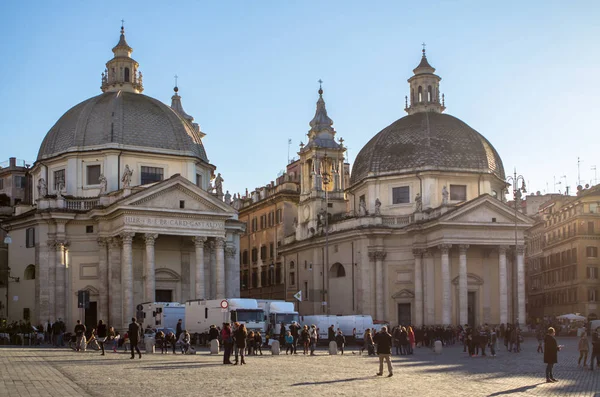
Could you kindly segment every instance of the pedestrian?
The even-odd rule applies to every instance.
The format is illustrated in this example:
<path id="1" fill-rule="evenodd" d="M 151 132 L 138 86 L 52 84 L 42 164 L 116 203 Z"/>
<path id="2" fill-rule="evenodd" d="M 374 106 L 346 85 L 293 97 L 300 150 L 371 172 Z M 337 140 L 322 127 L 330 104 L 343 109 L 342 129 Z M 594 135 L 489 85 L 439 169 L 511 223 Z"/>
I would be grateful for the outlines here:
<path id="1" fill-rule="evenodd" d="M 594 368 L 594 360 L 596 361 L 596 365 L 600 368 L 600 327 L 598 328 L 597 328 L 592 337 L 592 351 L 590 363 L 590 369 L 593 370 Z"/>
<path id="2" fill-rule="evenodd" d="M 370 356 L 375 354 L 373 337 L 370 329 L 367 328 L 364 335 L 364 344 L 362 349 L 360 352 L 361 355 L 364 350 L 366 346 L 368 354 Z"/>
<path id="3" fill-rule="evenodd" d="M 296 322 L 294 321 L 289 327 L 289 329 L 293 338 L 293 354 L 297 354 L 297 347 L 299 336 L 300 325 Z"/>
<path id="4" fill-rule="evenodd" d="M 546 365 L 546 383 L 558 382 L 553 376 L 553 367 L 557 362 L 557 356 L 561 346 L 558 345 L 555 338 L 555 330 L 553 327 L 549 327 L 544 341 L 544 363 L 548 364 Z"/>
<path id="5" fill-rule="evenodd" d="M 235 341 L 237 348 L 238 354 L 241 360 L 240 365 L 246 364 L 244 357 L 247 336 L 248 334 L 244 324 L 240 324 L 235 333 Z M 236 359 L 235 366 L 238 362 Z"/>
<path id="6" fill-rule="evenodd" d="M 182 333 L 183 332 L 183 328 L 182 319 L 179 319 L 177 324 L 176 327 L 176 339 L 179 340 L 180 336 Z"/>
<path id="7" fill-rule="evenodd" d="M 135 359 L 135 355 L 134 351 L 137 351 L 140 360 L 142 356 L 138 346 L 138 344 L 141 338 L 141 326 L 137 322 L 136 318 L 131 318 L 132 322 L 129 325 L 128 332 L 130 343 L 131 359 Z"/>
<path id="8" fill-rule="evenodd" d="M 583 368 L 587 368 L 587 360 L 589 348 L 589 344 L 586 332 L 584 331 L 583 331 L 580 339 L 578 345 L 578 349 L 580 354 L 579 356 L 578 363 L 578 367 L 580 367 L 582 358 L 583 358 Z"/>
<path id="9" fill-rule="evenodd" d="M 254 338 L 255 346 L 254 350 L 255 354 L 260 353 L 260 355 L 263 355 L 262 351 L 262 347 L 263 341 L 260 331 L 256 331 L 255 334 Z"/>
<path id="10" fill-rule="evenodd" d="M 328 343 L 335 341 L 335 337 L 336 335 L 334 325 L 332 324 L 328 329 Z"/>
<path id="11" fill-rule="evenodd" d="M 315 325 L 313 324 L 310 329 L 310 355 L 315 355 L 316 345 L 318 337 L 317 329 Z"/>
<path id="12" fill-rule="evenodd" d="M 407 354 L 413 354 L 416 343 L 415 334 L 412 327 L 408 325 L 407 330 L 409 343 L 408 348 L 409 353 Z"/>
<path id="13" fill-rule="evenodd" d="M 377 347 L 377 353 L 379 357 L 379 372 L 375 375 L 379 376 L 383 376 L 383 364 L 384 360 L 386 361 L 388 370 L 388 377 L 392 377 L 393 375 L 392 365 L 390 360 L 392 344 L 392 337 L 387 331 L 387 327 L 383 326 L 380 332 L 376 335 Z"/>
<path id="14" fill-rule="evenodd" d="M 496 357 L 497 334 L 497 332 L 496 328 L 492 328 L 489 338 L 489 342 L 490 352 L 492 357 Z"/>
<path id="15" fill-rule="evenodd" d="M 540 353 L 544 353 L 543 347 L 544 337 L 544 333 L 543 326 L 540 325 L 537 329 L 536 334 L 536 338 L 538 342 L 537 352 Z"/>
<path id="16" fill-rule="evenodd" d="M 83 351 L 85 351 L 87 343 L 86 344 L 86 339 L 85 335 L 86 329 L 85 325 L 81 324 L 81 320 L 77 320 L 74 330 L 76 337 L 76 351 L 80 351 L 83 347 Z M 57 324 L 59 323 L 54 323 Z M 56 336 L 57 338 L 57 333 Z"/>
<path id="17" fill-rule="evenodd" d="M 300 335 L 302 345 L 303 347 L 303 353 L 304 355 L 308 354 L 309 350 L 310 340 L 310 333 L 308 325 L 304 325 Z"/>
<path id="18" fill-rule="evenodd" d="M 107 328 L 106 324 L 104 324 L 102 320 L 99 320 L 98 325 L 96 330 L 97 334 L 97 340 L 100 346 L 102 352 L 101 355 L 104 356 L 105 354 L 105 349 L 104 345 L 107 339 L 108 334 L 107 333 Z"/>
<path id="19" fill-rule="evenodd" d="M 221 336 L 223 343 L 224 347 L 224 351 L 223 364 L 234 364 L 230 361 L 232 346 L 233 348 L 233 339 L 232 334 L 231 327 L 230 323 L 223 323 L 223 328 L 221 331 Z"/>
<path id="20" fill-rule="evenodd" d="M 345 340 L 345 336 L 344 336 L 342 331 L 338 329 L 338 332 L 335 339 L 338 349 L 340 350 L 342 355 L 344 354 L 344 349 L 346 341 Z M 391 350 L 390 353 L 391 355 Z"/>
<path id="21" fill-rule="evenodd" d="M 167 345 L 170 345 L 172 349 L 172 353 L 175 354 L 176 352 L 176 346 L 177 340 L 174 333 L 171 331 L 169 331 L 166 336 L 165 338 L 166 342 L 165 343 L 165 347 L 167 347 Z"/>
<path id="22" fill-rule="evenodd" d="M 293 344 L 293 338 L 290 331 L 287 331 L 287 333 L 285 336 L 286 356 L 290 350 L 292 355 L 294 353 Z"/>

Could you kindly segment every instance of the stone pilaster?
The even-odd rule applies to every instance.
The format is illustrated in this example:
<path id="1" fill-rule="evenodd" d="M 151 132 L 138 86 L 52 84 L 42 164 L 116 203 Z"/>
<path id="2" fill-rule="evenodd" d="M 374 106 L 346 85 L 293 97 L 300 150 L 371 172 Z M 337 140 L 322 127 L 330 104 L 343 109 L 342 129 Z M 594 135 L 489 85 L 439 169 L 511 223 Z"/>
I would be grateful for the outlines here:
<path id="1" fill-rule="evenodd" d="M 124 329 L 134 316 L 135 313 L 134 308 L 133 295 L 134 291 L 133 280 L 132 242 L 135 233 L 131 232 L 125 232 L 121 234 L 122 244 L 122 261 L 121 265 L 122 275 L 123 305 L 123 321 L 122 325 Z"/>
<path id="2" fill-rule="evenodd" d="M 109 293 L 109 286 L 108 279 L 109 275 L 108 264 L 108 255 L 107 251 L 108 239 L 104 238 L 98 238 L 98 264 L 99 286 L 99 295 L 98 318 L 105 322 L 109 322 L 108 312 L 109 313 L 108 307 Z"/>
<path id="3" fill-rule="evenodd" d="M 145 301 L 150 302 L 155 302 L 155 284 L 156 286 L 155 278 L 155 241 L 159 234 L 152 234 L 146 233 L 144 237 L 145 237 L 145 245 L 146 253 L 144 265 L 144 272 L 145 276 L 144 285 L 144 297 Z"/>
<path id="4" fill-rule="evenodd" d="M 53 322 L 57 320 L 56 313 L 56 274 L 57 270 L 56 261 L 56 255 L 55 253 L 57 244 L 55 240 L 48 240 L 46 244 L 48 248 L 48 283 L 47 287 L 48 293 L 47 292 L 48 300 L 48 316 Z"/>
<path id="5" fill-rule="evenodd" d="M 239 274 L 239 261 L 237 261 L 237 252 L 236 247 L 231 244 L 228 241 L 225 247 L 225 292 L 227 298 L 235 297 L 235 291 L 236 289 L 234 284 L 237 280 L 236 273 Z"/>
<path id="6" fill-rule="evenodd" d="M 506 246 L 499 246 L 498 248 L 499 258 L 498 256 L 499 270 L 499 303 L 500 319 L 500 323 L 506 325 L 508 322 L 508 302 L 507 279 L 507 265 L 506 254 L 508 247 Z"/>
<path id="7" fill-rule="evenodd" d="M 525 247 L 523 246 L 516 246 L 517 260 L 517 283 L 518 301 L 517 305 L 518 309 L 517 314 L 518 314 L 517 321 L 521 326 L 526 323 L 525 284 L 524 254 Z"/>
<path id="8" fill-rule="evenodd" d="M 207 239 L 206 237 L 202 236 L 197 236 L 193 239 L 195 247 L 195 299 L 206 299 L 205 279 L 204 268 L 204 245 Z"/>
<path id="9" fill-rule="evenodd" d="M 384 285 L 383 262 L 387 254 L 383 251 L 373 251 L 368 253 L 370 257 L 375 263 L 375 315 L 377 320 L 385 320 L 386 315 L 385 310 L 384 295 Z"/>
<path id="10" fill-rule="evenodd" d="M 181 302 L 185 302 L 191 298 L 190 292 L 191 286 L 191 262 L 190 253 L 187 249 L 182 247 L 181 252 L 181 297 L 179 298 Z"/>
<path id="11" fill-rule="evenodd" d="M 210 239 L 205 247 L 208 252 L 209 259 L 205 267 L 205 275 L 207 282 L 205 283 L 206 289 L 206 293 L 209 299 L 216 299 L 216 245 L 214 239 Z"/>
<path id="12" fill-rule="evenodd" d="M 442 325 L 451 325 L 451 305 L 450 282 L 450 272 L 449 253 L 451 246 L 450 244 L 442 244 L 437 247 L 441 250 L 441 261 L 442 283 Z"/>
<path id="13" fill-rule="evenodd" d="M 123 313 L 121 304 L 122 300 L 121 275 L 121 240 L 117 237 L 111 237 L 108 242 L 109 246 L 108 251 L 109 266 L 108 264 L 109 276 L 109 290 L 108 301 L 109 309 L 108 313 L 109 317 L 109 325 L 119 328 L 123 323 L 122 313 Z"/>
<path id="14" fill-rule="evenodd" d="M 414 260 L 414 290 L 415 298 L 414 302 L 415 310 L 414 322 L 415 326 L 419 327 L 423 325 L 423 291 L 422 268 L 422 259 L 423 249 L 413 249 Z"/>
<path id="15" fill-rule="evenodd" d="M 423 259 L 425 272 L 424 283 L 424 316 L 425 325 L 433 325 L 436 323 L 435 318 L 435 280 L 434 259 L 431 250 L 425 250 L 423 253 Z"/>
<path id="16" fill-rule="evenodd" d="M 463 325 L 468 323 L 468 307 L 467 264 L 467 251 L 470 245 L 459 245 L 459 309 L 460 313 L 459 318 L 459 323 Z M 475 324 L 470 324 L 471 326 L 475 326 Z"/>
<path id="17" fill-rule="evenodd" d="M 68 245 L 68 241 L 58 240 L 55 243 L 56 267 L 56 273 L 55 296 L 56 300 L 55 313 L 56 318 L 66 321 L 66 265 L 64 259 L 64 250 Z"/>
<path id="18" fill-rule="evenodd" d="M 217 238 L 215 242 L 216 252 L 216 299 L 222 299 L 226 298 L 225 283 L 225 265 L 224 254 L 225 238 Z"/>

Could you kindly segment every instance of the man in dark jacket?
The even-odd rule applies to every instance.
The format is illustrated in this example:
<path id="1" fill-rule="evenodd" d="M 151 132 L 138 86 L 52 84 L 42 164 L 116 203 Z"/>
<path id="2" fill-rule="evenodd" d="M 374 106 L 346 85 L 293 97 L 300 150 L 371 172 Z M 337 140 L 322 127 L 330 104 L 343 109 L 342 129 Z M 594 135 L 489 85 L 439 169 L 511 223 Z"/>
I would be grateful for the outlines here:
<path id="1" fill-rule="evenodd" d="M 137 323 L 136 318 L 132 318 L 132 321 L 129 325 L 128 333 L 130 344 L 131 355 L 131 359 L 135 359 L 135 355 L 134 351 L 137 351 L 140 360 L 142 356 L 138 346 L 138 344 L 141 338 L 141 326 Z"/>
<path id="2" fill-rule="evenodd" d="M 299 335 L 299 331 L 300 327 L 297 322 L 292 322 L 292 323 L 289 327 L 289 331 L 290 331 L 293 338 L 293 354 L 297 354 L 297 346 Z"/>
<path id="3" fill-rule="evenodd" d="M 86 329 L 85 325 L 81 324 L 81 320 L 77 320 L 77 323 L 74 329 L 74 332 L 76 336 L 76 351 L 80 351 L 82 348 L 84 352 L 86 348 L 86 340 L 85 335 Z"/>
<path id="4" fill-rule="evenodd" d="M 336 335 L 333 323 L 328 329 L 328 342 L 330 342 L 335 341 Z"/>
<path id="5" fill-rule="evenodd" d="M 209 342 L 215 339 L 218 339 L 219 333 L 215 325 L 211 325 L 209 329 Z"/>
<path id="6" fill-rule="evenodd" d="M 178 341 L 179 339 L 179 338 L 183 331 L 182 324 L 182 319 L 179 319 L 177 324 L 176 327 L 176 337 Z"/>
<path id="7" fill-rule="evenodd" d="M 557 354 L 561 347 L 557 343 L 555 337 L 555 330 L 553 327 L 549 327 L 544 342 L 544 361 L 547 365 L 546 370 L 546 383 L 558 382 L 553 376 L 553 367 L 557 362 Z"/>
<path id="8" fill-rule="evenodd" d="M 383 361 L 385 360 L 387 364 L 388 370 L 388 377 L 393 376 L 392 365 L 390 360 L 392 344 L 392 337 L 387 331 L 387 327 L 383 326 L 381 330 L 376 336 L 377 349 L 377 353 L 379 357 L 379 372 L 375 375 L 379 376 L 383 376 Z"/>
<path id="9" fill-rule="evenodd" d="M 101 348 L 102 354 L 100 355 L 104 356 L 105 355 L 105 351 L 104 344 L 108 335 L 107 332 L 107 328 L 106 324 L 104 324 L 102 320 L 99 320 L 98 325 L 96 331 L 97 340 Z"/>
<path id="10" fill-rule="evenodd" d="M 592 338 L 592 347 L 591 362 L 590 369 L 593 370 L 594 368 L 594 360 L 596 360 L 597 367 L 598 366 L 600 366 L 600 329 L 598 329 L 593 333 Z"/>

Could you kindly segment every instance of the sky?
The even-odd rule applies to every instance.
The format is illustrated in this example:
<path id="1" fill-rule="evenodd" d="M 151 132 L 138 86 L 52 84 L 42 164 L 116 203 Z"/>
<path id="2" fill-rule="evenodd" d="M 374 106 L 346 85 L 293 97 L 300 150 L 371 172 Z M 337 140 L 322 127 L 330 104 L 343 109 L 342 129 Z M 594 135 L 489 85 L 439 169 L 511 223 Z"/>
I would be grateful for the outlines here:
<path id="1" fill-rule="evenodd" d="M 600 1 L 428 1 L 420 2 L 394 1 L 184 1 L 31 1 L 2 0 L 0 8 L 0 162 L 13 156 L 33 163 L 45 134 L 69 108 L 100 93 L 100 78 L 106 62 L 112 58 L 111 48 L 118 42 L 121 19 L 125 20 L 126 38 L 144 76 L 144 94 L 170 104 L 176 74 L 185 112 L 195 117 L 206 136 L 203 141 L 210 161 L 224 177 L 223 189 L 235 193 L 262 186 L 275 179 L 298 150 L 300 141 L 305 142 L 318 97 L 318 80 L 323 79 L 324 98 L 338 138 L 343 136 L 351 165 L 361 148 L 378 132 L 404 115 L 404 98 L 409 92 L 407 80 L 421 59 L 421 43 L 426 43 L 428 60 L 442 79 L 440 91 L 446 95 L 446 113 L 458 117 L 486 137 L 501 155 L 507 175 L 516 171 L 525 178 L 529 192 L 574 192 L 578 181 L 594 184 L 599 166 L 598 106 L 600 53 L 598 49 Z"/>

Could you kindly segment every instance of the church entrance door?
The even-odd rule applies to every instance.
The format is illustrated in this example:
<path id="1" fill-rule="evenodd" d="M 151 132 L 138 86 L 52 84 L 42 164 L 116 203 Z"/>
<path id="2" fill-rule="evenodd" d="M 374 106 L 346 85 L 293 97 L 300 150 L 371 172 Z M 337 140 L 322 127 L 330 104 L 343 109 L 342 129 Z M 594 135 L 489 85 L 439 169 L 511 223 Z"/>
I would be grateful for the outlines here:
<path id="1" fill-rule="evenodd" d="M 411 311 L 411 304 L 409 303 L 399 303 L 398 306 L 398 324 L 405 326 L 409 326 L 412 322 Z"/>
<path id="2" fill-rule="evenodd" d="M 155 302 L 173 302 L 173 291 L 171 290 L 170 290 L 159 289 L 155 290 Z"/>

